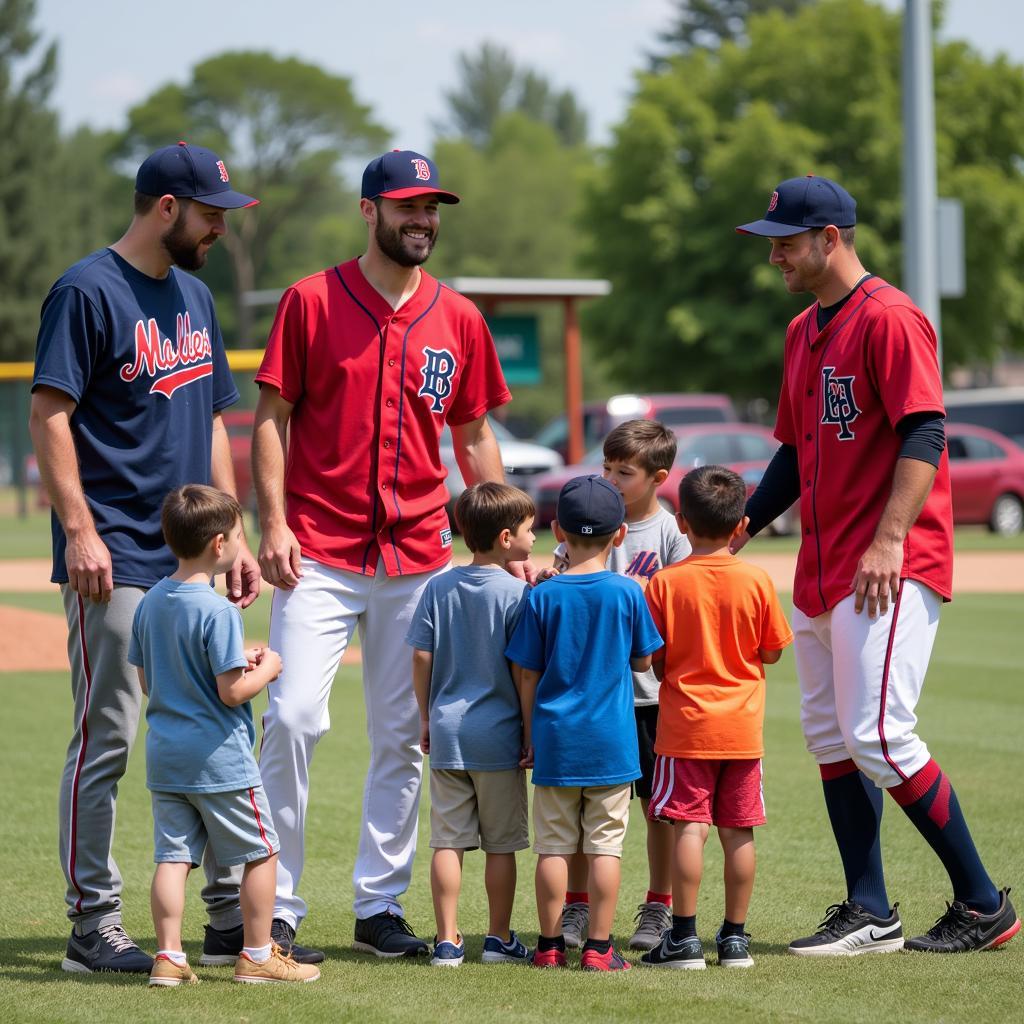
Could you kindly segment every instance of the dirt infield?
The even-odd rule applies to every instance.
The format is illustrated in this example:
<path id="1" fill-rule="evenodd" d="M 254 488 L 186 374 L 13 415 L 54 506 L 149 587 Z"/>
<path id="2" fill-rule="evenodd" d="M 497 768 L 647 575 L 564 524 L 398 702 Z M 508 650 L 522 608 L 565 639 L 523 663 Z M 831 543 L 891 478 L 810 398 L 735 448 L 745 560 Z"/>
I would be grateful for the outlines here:
<path id="1" fill-rule="evenodd" d="M 0 605 L 0 672 L 34 671 L 59 671 L 68 669 L 66 623 L 60 615 Z M 965 552 L 957 556 L 954 568 L 954 593 L 1024 593 L 1024 552 Z M 49 581 L 50 561 L 38 559 L 0 560 L 0 592 L 35 593 L 51 591 L 55 586 Z M 777 588 L 786 591 L 791 589 L 795 556 L 791 554 L 760 554 L 751 551 L 743 557 L 764 568 L 771 576 Z M 360 655 L 356 648 L 346 652 L 345 663 L 359 663 Z"/>

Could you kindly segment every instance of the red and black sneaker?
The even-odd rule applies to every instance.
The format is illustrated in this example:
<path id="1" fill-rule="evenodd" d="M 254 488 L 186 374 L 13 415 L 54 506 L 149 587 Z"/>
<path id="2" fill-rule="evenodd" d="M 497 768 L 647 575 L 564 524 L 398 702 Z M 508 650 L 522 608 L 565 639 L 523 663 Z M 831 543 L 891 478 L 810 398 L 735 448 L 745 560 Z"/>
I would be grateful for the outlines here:
<path id="1" fill-rule="evenodd" d="M 563 968 L 567 966 L 567 961 L 565 951 L 557 948 L 541 951 L 538 947 L 534 952 L 530 962 L 532 966 L 542 968 Z"/>
<path id="2" fill-rule="evenodd" d="M 595 971 L 606 972 L 631 970 L 631 965 L 615 949 L 613 945 L 609 945 L 607 952 L 602 953 L 588 944 L 584 947 L 581 958 L 581 968 L 585 971 Z"/>
<path id="3" fill-rule="evenodd" d="M 993 949 L 1008 941 L 1021 930 L 1021 922 L 1009 898 L 1010 888 L 1001 889 L 999 907 L 992 913 L 987 915 L 971 909 L 959 901 L 947 905 L 947 910 L 926 934 L 909 940 L 905 944 L 906 949 L 927 952 L 949 953 L 978 951 Z"/>

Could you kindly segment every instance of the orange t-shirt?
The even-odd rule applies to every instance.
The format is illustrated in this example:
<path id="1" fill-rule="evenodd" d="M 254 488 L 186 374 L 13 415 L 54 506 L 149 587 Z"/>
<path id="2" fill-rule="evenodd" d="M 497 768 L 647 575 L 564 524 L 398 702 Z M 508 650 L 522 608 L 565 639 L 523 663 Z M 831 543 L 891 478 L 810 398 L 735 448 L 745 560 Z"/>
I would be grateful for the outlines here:
<path id="1" fill-rule="evenodd" d="M 765 674 L 758 650 L 780 650 L 794 639 L 770 578 L 764 571 L 731 555 L 692 556 L 655 574 L 646 588 L 646 599 L 658 630 L 665 639 L 664 674 L 659 696 L 659 712 L 655 750 L 659 755 L 700 759 L 750 759 L 763 757 Z"/>

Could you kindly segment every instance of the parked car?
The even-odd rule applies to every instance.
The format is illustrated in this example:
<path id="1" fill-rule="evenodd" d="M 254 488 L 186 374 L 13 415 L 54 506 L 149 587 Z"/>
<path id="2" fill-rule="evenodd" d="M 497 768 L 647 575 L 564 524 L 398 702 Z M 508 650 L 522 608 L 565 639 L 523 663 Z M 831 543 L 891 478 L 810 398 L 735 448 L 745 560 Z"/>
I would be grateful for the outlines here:
<path id="1" fill-rule="evenodd" d="M 234 472 L 237 498 L 242 508 L 256 510 L 255 493 L 253 487 L 251 463 L 251 448 L 254 419 L 254 409 L 237 410 L 229 409 L 222 413 L 223 422 L 228 434 Z"/>
<path id="2" fill-rule="evenodd" d="M 987 428 L 949 421 L 946 426 L 954 525 L 986 524 L 992 532 L 1006 536 L 1018 534 L 1024 529 L 1024 449 L 1002 434 Z"/>
<path id="3" fill-rule="evenodd" d="M 669 393 L 648 395 L 626 394 L 616 395 L 604 402 L 586 403 L 583 408 L 584 448 L 588 450 L 602 442 L 604 437 L 616 426 L 631 419 L 656 419 L 671 427 L 707 422 L 736 422 L 738 418 L 731 399 L 724 394 L 702 394 Z M 564 413 L 548 422 L 535 436 L 536 443 L 555 449 L 563 458 L 567 458 L 568 436 L 568 420 Z"/>
<path id="4" fill-rule="evenodd" d="M 947 423 L 966 423 L 994 430 L 1006 436 L 1017 445 L 1024 446 L 1024 386 L 1008 387 L 945 390 L 943 397 Z"/>
<path id="5" fill-rule="evenodd" d="M 539 444 L 518 439 L 502 424 L 491 418 L 490 424 L 500 446 L 507 482 L 532 494 L 535 481 L 542 474 L 563 465 L 563 457 L 556 451 Z M 441 437 L 440 454 L 447 471 L 446 485 L 450 496 L 448 505 L 449 519 L 454 529 L 455 521 L 453 512 L 455 503 L 466 486 L 455 457 L 451 430 L 447 427 Z"/>
<path id="6" fill-rule="evenodd" d="M 718 423 L 676 427 L 677 453 L 674 465 L 665 481 L 658 489 L 658 501 L 672 513 L 678 512 L 678 489 L 680 480 L 690 469 L 707 464 L 725 465 L 741 475 L 752 493 L 780 444 L 767 428 L 752 424 L 732 423 Z M 600 473 L 603 465 L 603 451 L 600 445 L 591 450 L 582 463 L 546 473 L 536 480 L 534 499 L 537 505 L 537 524 L 545 528 L 555 518 L 558 494 L 565 483 L 574 476 Z M 794 505 L 771 525 L 772 532 L 783 535 L 793 532 L 799 519 L 798 506 Z"/>

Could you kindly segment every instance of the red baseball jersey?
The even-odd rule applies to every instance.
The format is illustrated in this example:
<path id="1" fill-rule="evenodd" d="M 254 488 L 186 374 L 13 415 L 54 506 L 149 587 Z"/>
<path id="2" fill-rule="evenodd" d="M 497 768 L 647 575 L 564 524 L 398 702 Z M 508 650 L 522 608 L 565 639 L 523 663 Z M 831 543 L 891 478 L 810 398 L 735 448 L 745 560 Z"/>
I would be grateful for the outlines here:
<path id="1" fill-rule="evenodd" d="M 891 491 L 894 471 L 902 441 L 894 426 L 908 414 L 930 411 L 944 413 L 936 338 L 932 325 L 907 295 L 875 276 L 862 282 L 838 314 L 821 332 L 817 331 L 817 302 L 793 320 L 787 330 L 783 380 L 775 432 L 777 439 L 797 448 L 801 487 L 801 541 L 794 586 L 794 605 L 811 617 L 828 611 L 851 592 L 858 561 L 870 544 Z M 905 539 L 901 577 L 919 580 L 947 599 L 951 598 L 953 553 L 951 500 L 947 454 L 943 451 L 934 484 L 922 510 Z"/>
<path id="2" fill-rule="evenodd" d="M 486 322 L 473 303 L 422 271 L 417 292 L 397 311 L 370 285 L 354 260 L 299 281 L 283 295 L 256 380 L 275 387 L 293 405 L 285 479 L 287 521 L 306 555 L 329 565 L 363 574 L 374 574 L 380 556 L 389 575 L 426 572 L 450 560 L 451 531 L 446 512 L 445 469 L 439 455 L 439 438 L 446 423 L 460 426 L 511 399 Z"/>

